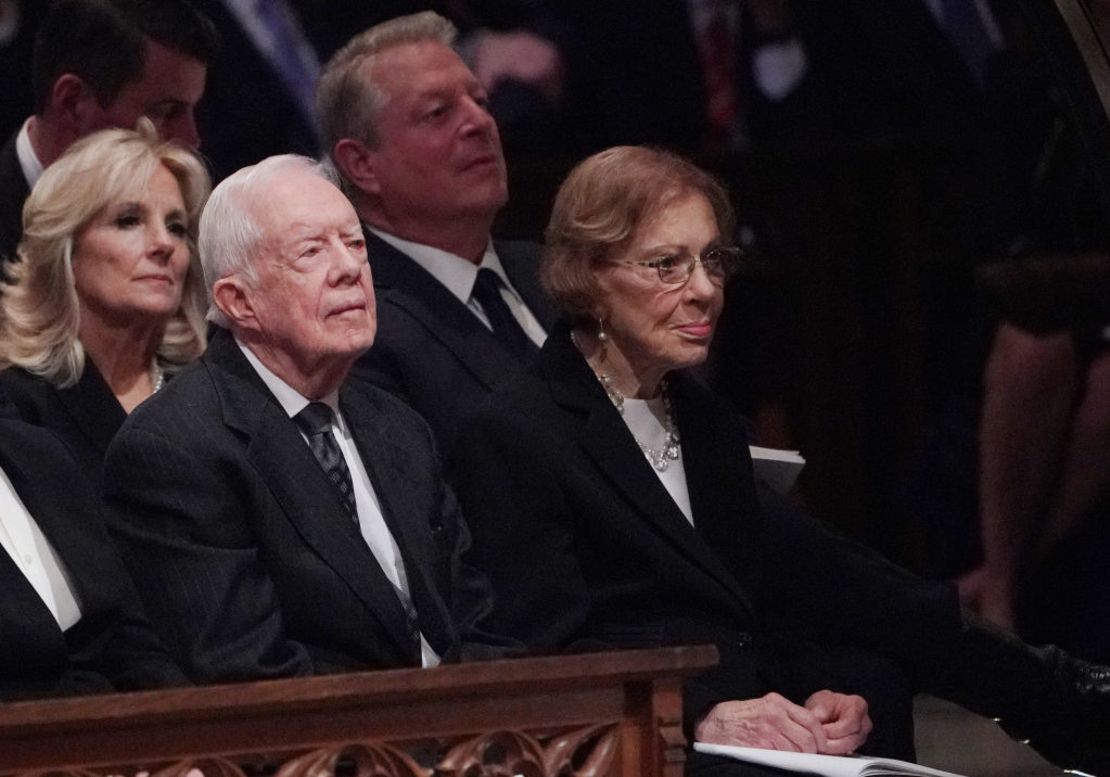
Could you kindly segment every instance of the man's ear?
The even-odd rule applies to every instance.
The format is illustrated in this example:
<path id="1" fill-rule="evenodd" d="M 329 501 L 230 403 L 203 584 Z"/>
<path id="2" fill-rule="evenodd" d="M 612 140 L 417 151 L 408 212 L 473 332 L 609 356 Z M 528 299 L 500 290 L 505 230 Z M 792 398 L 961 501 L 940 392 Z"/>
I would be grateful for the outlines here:
<path id="1" fill-rule="evenodd" d="M 336 142 L 332 149 L 332 158 L 337 168 L 343 176 L 357 188 L 362 191 L 372 195 L 378 195 L 381 191 L 381 185 L 376 173 L 375 163 L 377 157 L 376 153 L 361 141 L 349 138 L 343 138 Z"/>
<path id="2" fill-rule="evenodd" d="M 251 299 L 250 290 L 241 279 L 235 276 L 229 276 L 217 280 L 212 286 L 212 298 L 215 305 L 236 327 L 257 330 L 259 327 Z"/>
<path id="3" fill-rule="evenodd" d="M 73 133 L 75 137 L 79 137 L 100 126 L 103 109 L 93 91 L 80 76 L 70 73 L 65 73 L 58 77 L 53 84 L 48 109 L 51 113 L 53 119 Z"/>

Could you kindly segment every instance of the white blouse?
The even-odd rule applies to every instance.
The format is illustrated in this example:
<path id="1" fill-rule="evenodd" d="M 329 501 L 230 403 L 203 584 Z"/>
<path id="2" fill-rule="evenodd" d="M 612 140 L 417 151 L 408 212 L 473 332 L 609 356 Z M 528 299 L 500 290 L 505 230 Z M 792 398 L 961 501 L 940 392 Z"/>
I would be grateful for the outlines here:
<path id="1" fill-rule="evenodd" d="M 641 448 L 645 446 L 658 451 L 662 450 L 666 442 L 667 434 L 664 422 L 666 415 L 662 396 L 647 400 L 624 398 L 622 418 Z M 690 523 L 694 523 L 681 452 L 679 458 L 670 462 L 666 470 L 661 472 L 653 467 L 653 470 L 675 503 Z"/>

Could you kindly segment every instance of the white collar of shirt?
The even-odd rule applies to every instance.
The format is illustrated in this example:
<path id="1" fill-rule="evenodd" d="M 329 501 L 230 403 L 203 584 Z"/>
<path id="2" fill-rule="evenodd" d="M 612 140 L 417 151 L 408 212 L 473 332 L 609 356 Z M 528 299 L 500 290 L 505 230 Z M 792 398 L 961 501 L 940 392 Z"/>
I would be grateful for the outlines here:
<path id="1" fill-rule="evenodd" d="M 479 267 L 493 269 L 498 275 L 504 284 L 503 288 L 509 290 L 513 296 L 519 298 L 509 281 L 495 250 L 492 241 L 488 242 L 480 264 L 476 265 L 462 257 L 443 250 L 397 237 L 374 228 L 370 226 L 370 231 L 395 248 L 411 258 L 424 269 L 432 275 L 465 305 L 469 302 L 476 279 Z"/>
<path id="2" fill-rule="evenodd" d="M 22 126 L 16 140 L 16 152 L 24 176 L 28 183 L 29 188 L 33 188 L 37 181 L 44 171 L 44 167 L 34 151 L 29 134 L 29 125 L 31 120 L 29 117 Z"/>
<path id="3" fill-rule="evenodd" d="M 235 341 L 251 365 L 277 400 L 280 405 L 289 417 L 293 418 L 309 404 L 310 400 L 304 397 L 265 365 L 248 347 L 238 340 Z M 318 401 L 327 405 L 334 411 L 337 420 L 340 416 L 338 410 L 338 390 L 334 390 Z"/>

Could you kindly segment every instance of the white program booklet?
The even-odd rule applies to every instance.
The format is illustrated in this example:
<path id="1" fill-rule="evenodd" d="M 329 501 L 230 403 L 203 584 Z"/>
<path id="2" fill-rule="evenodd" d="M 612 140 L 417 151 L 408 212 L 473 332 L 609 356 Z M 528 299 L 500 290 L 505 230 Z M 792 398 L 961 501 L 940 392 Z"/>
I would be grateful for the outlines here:
<path id="1" fill-rule="evenodd" d="M 732 758 L 750 763 L 768 766 L 803 774 L 825 777 L 962 777 L 956 774 L 894 759 L 848 756 L 822 755 L 710 744 L 698 742 L 693 745 L 696 751 L 708 754 Z"/>
<path id="2" fill-rule="evenodd" d="M 753 461 L 754 475 L 776 492 L 785 495 L 789 492 L 805 464 L 805 460 L 798 451 L 767 448 L 758 446 L 748 446 Z"/>

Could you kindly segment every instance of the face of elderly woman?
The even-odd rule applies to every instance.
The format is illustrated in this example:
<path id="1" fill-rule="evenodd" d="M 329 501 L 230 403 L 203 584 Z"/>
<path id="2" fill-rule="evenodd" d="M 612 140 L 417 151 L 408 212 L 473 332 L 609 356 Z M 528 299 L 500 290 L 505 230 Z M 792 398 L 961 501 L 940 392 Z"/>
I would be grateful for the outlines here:
<path id="1" fill-rule="evenodd" d="M 177 181 L 169 170 L 160 164 L 147 184 L 138 184 L 118 201 L 109 204 L 81 229 L 75 240 L 73 263 L 76 286 L 83 314 L 83 325 L 91 318 L 114 323 L 141 322 L 171 317 L 180 305 L 189 261 L 187 213 Z"/>
<path id="2" fill-rule="evenodd" d="M 707 276 L 699 262 L 687 281 L 678 285 L 664 285 L 656 269 L 627 262 L 650 262 L 665 256 L 684 255 L 700 256 L 720 241 L 719 229 L 711 205 L 703 195 L 692 193 L 674 200 L 652 219 L 641 226 L 625 250 L 601 267 L 598 280 L 602 291 L 601 307 L 611 344 L 616 347 L 640 380 L 656 380 L 668 371 L 698 364 L 705 360 L 723 302 L 723 290 Z"/>

